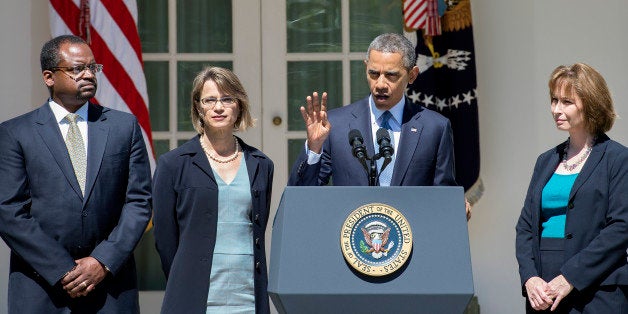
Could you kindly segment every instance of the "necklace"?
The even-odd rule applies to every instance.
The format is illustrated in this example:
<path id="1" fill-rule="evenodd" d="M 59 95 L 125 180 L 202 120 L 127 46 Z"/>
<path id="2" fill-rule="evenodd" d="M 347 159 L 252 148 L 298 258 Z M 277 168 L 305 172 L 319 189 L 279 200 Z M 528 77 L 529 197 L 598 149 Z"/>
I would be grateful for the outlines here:
<path id="1" fill-rule="evenodd" d="M 234 135 L 235 145 L 235 151 L 233 155 L 225 159 L 220 159 L 214 156 L 210 151 L 203 140 L 203 136 L 199 137 L 200 144 L 206 155 L 211 159 L 219 163 L 228 163 L 233 161 L 237 159 L 240 148 L 239 145 L 237 138 L 236 139 Z"/>
<path id="2" fill-rule="evenodd" d="M 567 162 L 567 158 L 570 140 L 569 137 L 564 149 L 564 153 L 563 157 L 562 162 L 563 167 L 568 171 L 572 171 L 576 168 L 587 159 L 589 155 L 592 150 L 592 147 L 596 140 L 596 137 L 594 137 L 582 156 L 574 163 L 570 165 Z"/>

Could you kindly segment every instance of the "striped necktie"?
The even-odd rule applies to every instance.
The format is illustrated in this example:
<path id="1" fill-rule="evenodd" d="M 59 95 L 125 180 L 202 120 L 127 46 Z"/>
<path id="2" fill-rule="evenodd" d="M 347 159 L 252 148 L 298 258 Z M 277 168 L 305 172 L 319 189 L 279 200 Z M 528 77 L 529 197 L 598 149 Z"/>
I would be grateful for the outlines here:
<path id="1" fill-rule="evenodd" d="M 69 123 L 69 127 L 65 141 L 75 174 L 79 184 L 82 193 L 84 194 L 85 190 L 86 174 L 86 163 L 87 165 L 85 148 L 82 136 L 77 124 L 77 119 L 79 115 L 70 112 L 65 118 Z"/>

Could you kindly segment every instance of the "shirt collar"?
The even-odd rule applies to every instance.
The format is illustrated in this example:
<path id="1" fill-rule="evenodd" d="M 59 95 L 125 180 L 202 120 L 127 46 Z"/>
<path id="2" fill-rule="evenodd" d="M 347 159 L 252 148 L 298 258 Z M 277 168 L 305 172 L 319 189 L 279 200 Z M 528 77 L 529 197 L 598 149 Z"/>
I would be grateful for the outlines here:
<path id="1" fill-rule="evenodd" d="M 405 97 L 402 97 L 400 101 L 391 108 L 389 110 L 395 120 L 394 122 L 400 126 L 402 120 L 405 103 Z M 382 114 L 387 110 L 381 110 L 376 107 L 373 99 L 372 94 L 369 98 L 369 103 L 371 111 L 372 116 L 374 117 L 375 121 L 379 121 Z"/>
<path id="2" fill-rule="evenodd" d="M 63 107 L 50 98 L 48 102 L 57 122 L 59 123 L 63 122 L 65 118 L 69 112 Z M 82 118 L 82 121 L 87 121 L 88 109 L 87 101 L 85 104 L 78 109 L 75 113 L 80 116 L 79 122 Z"/>

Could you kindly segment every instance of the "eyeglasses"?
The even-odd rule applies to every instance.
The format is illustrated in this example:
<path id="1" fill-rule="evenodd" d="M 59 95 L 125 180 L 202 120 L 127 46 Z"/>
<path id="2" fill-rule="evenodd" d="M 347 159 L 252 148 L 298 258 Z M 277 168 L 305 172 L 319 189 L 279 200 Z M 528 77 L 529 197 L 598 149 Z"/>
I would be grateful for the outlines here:
<path id="1" fill-rule="evenodd" d="M 65 72 L 69 72 L 76 76 L 83 74 L 88 68 L 93 74 L 95 74 L 101 72 L 103 68 L 102 64 L 91 63 L 93 64 L 82 65 L 78 65 L 69 67 L 52 67 L 50 70 L 54 72 L 55 71 L 61 70 Z"/>
<path id="2" fill-rule="evenodd" d="M 221 97 L 223 98 L 207 97 L 209 98 L 204 98 L 199 101 L 204 105 L 207 106 L 211 109 L 215 107 L 218 102 L 219 102 L 224 106 L 229 106 L 233 105 L 237 103 L 237 99 L 232 97 Z"/>

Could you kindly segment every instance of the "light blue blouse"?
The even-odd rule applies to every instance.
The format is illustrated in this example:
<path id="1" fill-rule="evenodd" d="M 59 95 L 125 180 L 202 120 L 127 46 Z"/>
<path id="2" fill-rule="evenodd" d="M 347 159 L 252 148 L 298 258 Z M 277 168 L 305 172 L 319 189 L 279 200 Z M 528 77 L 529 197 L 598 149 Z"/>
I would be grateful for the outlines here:
<path id="1" fill-rule="evenodd" d="M 249 178 L 245 162 L 243 158 L 235 178 L 230 184 L 226 184 L 214 170 L 214 174 L 218 187 L 218 220 L 215 245 L 212 264 L 207 302 L 207 313 L 255 313 L 254 278 L 253 229 L 250 217 L 252 208 Z"/>

